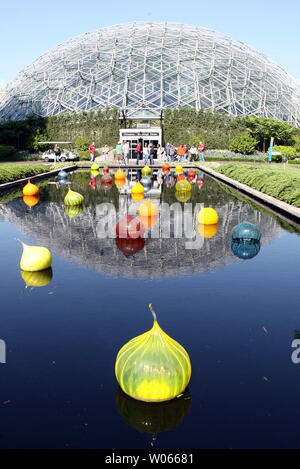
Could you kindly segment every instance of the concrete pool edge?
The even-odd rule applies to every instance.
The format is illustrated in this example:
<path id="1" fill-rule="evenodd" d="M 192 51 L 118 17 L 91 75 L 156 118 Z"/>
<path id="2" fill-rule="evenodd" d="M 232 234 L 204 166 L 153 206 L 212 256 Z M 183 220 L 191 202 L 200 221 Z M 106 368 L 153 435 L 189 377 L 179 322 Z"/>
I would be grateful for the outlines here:
<path id="1" fill-rule="evenodd" d="M 37 181 L 45 179 L 54 176 L 56 176 L 60 171 L 62 169 L 67 172 L 69 172 L 78 169 L 76 165 L 72 165 L 72 166 L 65 167 L 54 170 L 48 171 L 47 172 L 17 180 L 2 184 L 0 184 L 0 192 L 9 190 L 15 187 L 25 184 L 30 180 L 31 182 L 33 181 Z"/>
<path id="2" fill-rule="evenodd" d="M 287 203 L 254 189 L 247 185 L 215 171 L 208 167 L 202 165 L 197 167 L 207 174 L 236 189 L 237 189 L 245 195 L 254 200 L 263 202 L 263 204 L 276 209 L 277 213 L 279 212 L 295 219 L 299 224 L 300 220 L 300 208 L 295 207 Z"/>

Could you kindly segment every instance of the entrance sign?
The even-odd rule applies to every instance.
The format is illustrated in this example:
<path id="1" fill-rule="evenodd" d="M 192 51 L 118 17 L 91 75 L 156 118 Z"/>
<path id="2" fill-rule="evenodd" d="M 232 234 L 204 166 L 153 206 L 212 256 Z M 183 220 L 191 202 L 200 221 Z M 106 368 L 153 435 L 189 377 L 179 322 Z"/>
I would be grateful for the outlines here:
<path id="1" fill-rule="evenodd" d="M 162 128 L 135 128 L 133 129 L 120 129 L 120 140 L 121 142 L 125 141 L 129 141 L 130 153 L 130 158 L 135 158 L 135 148 L 139 142 L 143 148 L 145 144 L 153 143 L 156 150 L 158 144 L 162 145 Z"/>

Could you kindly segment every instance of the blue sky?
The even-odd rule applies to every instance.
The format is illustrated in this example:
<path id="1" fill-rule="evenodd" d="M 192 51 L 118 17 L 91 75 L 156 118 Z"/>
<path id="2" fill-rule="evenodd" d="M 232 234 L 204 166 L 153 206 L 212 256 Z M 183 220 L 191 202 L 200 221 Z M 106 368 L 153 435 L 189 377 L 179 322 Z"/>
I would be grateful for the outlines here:
<path id="1" fill-rule="evenodd" d="M 27 0 L 7 1 L 3 0 L 0 9 L 0 82 L 8 82 L 24 67 L 33 61 L 40 55 L 60 43 L 76 35 L 98 28 L 124 22 L 139 21 L 175 21 L 207 27 L 225 33 L 254 47 L 270 57 L 295 78 L 300 80 L 299 37 L 300 0 L 253 0 L 249 2 L 233 0 L 222 1 L 218 0 L 152 0 L 148 1 L 136 0 L 116 0 L 112 1 L 92 0 Z"/>

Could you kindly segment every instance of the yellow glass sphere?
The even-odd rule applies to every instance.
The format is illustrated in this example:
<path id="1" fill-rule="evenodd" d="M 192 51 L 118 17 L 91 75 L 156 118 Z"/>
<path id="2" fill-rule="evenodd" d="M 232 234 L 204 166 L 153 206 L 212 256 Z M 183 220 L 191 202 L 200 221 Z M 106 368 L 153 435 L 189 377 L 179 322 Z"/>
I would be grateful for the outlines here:
<path id="1" fill-rule="evenodd" d="M 99 169 L 99 165 L 97 163 L 93 163 L 91 166 L 91 170 L 93 170 L 98 171 Z"/>
<path id="2" fill-rule="evenodd" d="M 177 165 L 175 169 L 176 174 L 178 175 L 182 173 L 183 171 L 183 169 L 181 165 Z"/>
<path id="3" fill-rule="evenodd" d="M 132 188 L 131 192 L 133 193 L 131 194 L 144 194 L 144 189 L 143 185 L 139 182 L 137 182 Z"/>
<path id="4" fill-rule="evenodd" d="M 144 197 L 144 193 L 132 193 L 131 195 L 133 200 L 135 200 L 137 202 L 141 202 L 141 199 L 142 201 Z"/>
<path id="5" fill-rule="evenodd" d="M 218 229 L 218 225 L 216 224 L 200 224 L 199 222 L 198 227 L 198 231 L 201 236 L 205 238 L 210 238 L 214 236 L 217 233 Z"/>
<path id="6" fill-rule="evenodd" d="M 201 210 L 198 215 L 198 223 L 203 224 L 216 224 L 218 221 L 218 216 L 217 212 L 214 209 L 207 207 Z"/>

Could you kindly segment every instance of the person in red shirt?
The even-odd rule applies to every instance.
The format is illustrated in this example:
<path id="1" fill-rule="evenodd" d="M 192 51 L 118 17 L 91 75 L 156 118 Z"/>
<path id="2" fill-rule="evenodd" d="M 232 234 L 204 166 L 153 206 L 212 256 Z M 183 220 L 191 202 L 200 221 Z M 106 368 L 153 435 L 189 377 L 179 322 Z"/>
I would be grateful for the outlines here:
<path id="1" fill-rule="evenodd" d="M 91 160 L 91 162 L 94 162 L 95 160 L 95 142 L 93 141 L 91 145 L 89 147 L 90 154 Z"/>
<path id="2" fill-rule="evenodd" d="M 135 150 L 137 159 L 136 160 L 136 165 L 139 165 L 139 161 L 141 157 L 142 153 L 142 149 L 141 144 L 139 141 L 138 143 Z"/>
<path id="3" fill-rule="evenodd" d="M 200 141 L 198 148 L 199 156 L 199 161 L 205 162 L 204 157 L 205 145 Z"/>

